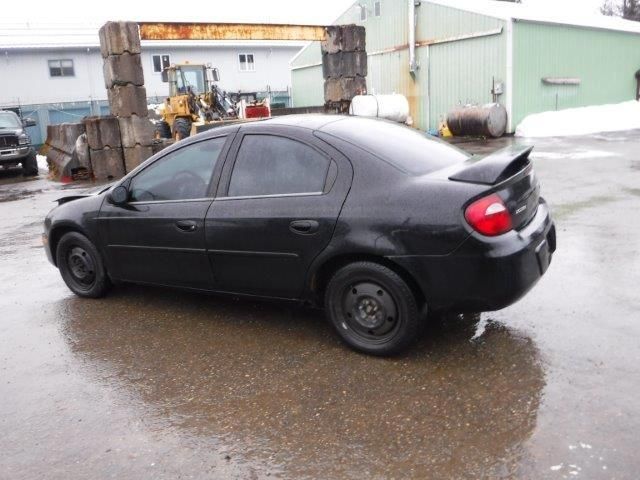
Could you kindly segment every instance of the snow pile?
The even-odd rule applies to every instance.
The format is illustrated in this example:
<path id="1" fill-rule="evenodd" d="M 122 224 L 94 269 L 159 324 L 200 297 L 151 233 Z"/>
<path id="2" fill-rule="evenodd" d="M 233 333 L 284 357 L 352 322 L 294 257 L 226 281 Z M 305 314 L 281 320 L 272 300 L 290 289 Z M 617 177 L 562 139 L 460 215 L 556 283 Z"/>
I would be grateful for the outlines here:
<path id="1" fill-rule="evenodd" d="M 587 107 L 578 108 L 534 114 L 527 117 L 519 124 L 516 130 L 516 136 L 523 137 L 542 137 L 565 136 L 585 135 L 594 133 L 640 129 L 640 101 L 630 101 L 618 104 Z"/>
<path id="2" fill-rule="evenodd" d="M 49 167 L 48 168 L 47 157 L 42 155 L 37 155 L 37 160 L 38 168 L 41 170 L 48 171 Z"/>

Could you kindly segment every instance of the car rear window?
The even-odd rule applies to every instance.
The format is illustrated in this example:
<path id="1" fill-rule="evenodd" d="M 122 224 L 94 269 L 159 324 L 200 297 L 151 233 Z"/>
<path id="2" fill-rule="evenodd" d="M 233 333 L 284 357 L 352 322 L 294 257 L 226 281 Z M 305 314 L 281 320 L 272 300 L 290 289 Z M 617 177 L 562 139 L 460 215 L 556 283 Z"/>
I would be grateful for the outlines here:
<path id="1" fill-rule="evenodd" d="M 402 125 L 388 121 L 373 119 L 351 117 L 344 120 L 330 123 L 320 130 L 354 144 L 386 161 L 407 173 L 415 175 L 422 175 L 466 161 L 471 156 L 447 143 L 418 130 Z"/>

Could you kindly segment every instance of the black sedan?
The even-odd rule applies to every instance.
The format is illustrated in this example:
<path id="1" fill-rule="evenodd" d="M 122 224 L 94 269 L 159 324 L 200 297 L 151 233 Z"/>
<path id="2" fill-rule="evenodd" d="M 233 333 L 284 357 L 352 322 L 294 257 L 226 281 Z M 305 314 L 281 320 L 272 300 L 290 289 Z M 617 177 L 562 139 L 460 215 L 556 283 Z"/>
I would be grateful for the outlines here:
<path id="1" fill-rule="evenodd" d="M 405 349 L 415 338 L 428 312 L 480 312 L 501 309 L 523 297 L 545 273 L 555 249 L 555 228 L 529 159 L 530 148 L 509 148 L 482 158 L 473 157 L 418 131 L 385 121 L 345 116 L 303 115 L 222 127 L 194 136 L 157 154 L 114 185 L 90 195 L 66 197 L 46 216 L 44 238 L 47 254 L 73 292 L 84 297 L 101 297 L 113 282 L 132 282 L 238 295 L 296 300 L 324 307 L 339 336 L 351 347 L 370 354 L 389 355 Z"/>

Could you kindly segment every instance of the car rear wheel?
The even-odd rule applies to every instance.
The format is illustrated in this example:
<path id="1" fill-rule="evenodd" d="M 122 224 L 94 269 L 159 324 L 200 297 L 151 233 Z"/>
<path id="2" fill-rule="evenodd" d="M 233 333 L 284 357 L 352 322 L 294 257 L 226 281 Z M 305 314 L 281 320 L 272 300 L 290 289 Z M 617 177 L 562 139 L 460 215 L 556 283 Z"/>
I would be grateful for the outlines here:
<path id="1" fill-rule="evenodd" d="M 62 236 L 57 246 L 56 253 L 56 262 L 62 277 L 69 288 L 76 294 L 82 297 L 97 298 L 102 296 L 109 290 L 110 282 L 98 251 L 90 240 L 82 234 L 75 232 L 69 232 Z"/>
<path id="2" fill-rule="evenodd" d="M 38 175 L 38 169 L 37 158 L 35 153 L 31 153 L 22 163 L 22 171 L 24 176 L 34 176 Z"/>
<path id="3" fill-rule="evenodd" d="M 404 280 L 392 270 L 382 265 L 371 262 L 357 262 L 346 266 L 337 271 L 328 284 L 325 295 L 325 306 L 328 316 L 340 337 L 351 347 L 364 353 L 381 356 L 393 355 L 405 349 L 418 338 L 420 323 L 419 309 L 414 294 Z"/>

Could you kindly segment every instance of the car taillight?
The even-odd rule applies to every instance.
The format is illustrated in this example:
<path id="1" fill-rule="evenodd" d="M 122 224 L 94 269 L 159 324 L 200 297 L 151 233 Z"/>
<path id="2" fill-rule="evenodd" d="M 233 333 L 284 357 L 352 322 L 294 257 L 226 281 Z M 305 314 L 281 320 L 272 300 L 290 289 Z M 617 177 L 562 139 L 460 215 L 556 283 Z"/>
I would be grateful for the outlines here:
<path id="1" fill-rule="evenodd" d="M 512 217 L 502 199 L 496 194 L 492 194 L 488 196 L 480 199 L 469 205 L 465 211 L 465 219 L 473 229 L 486 236 L 495 236 L 500 235 L 509 231 L 513 228 Z"/>

